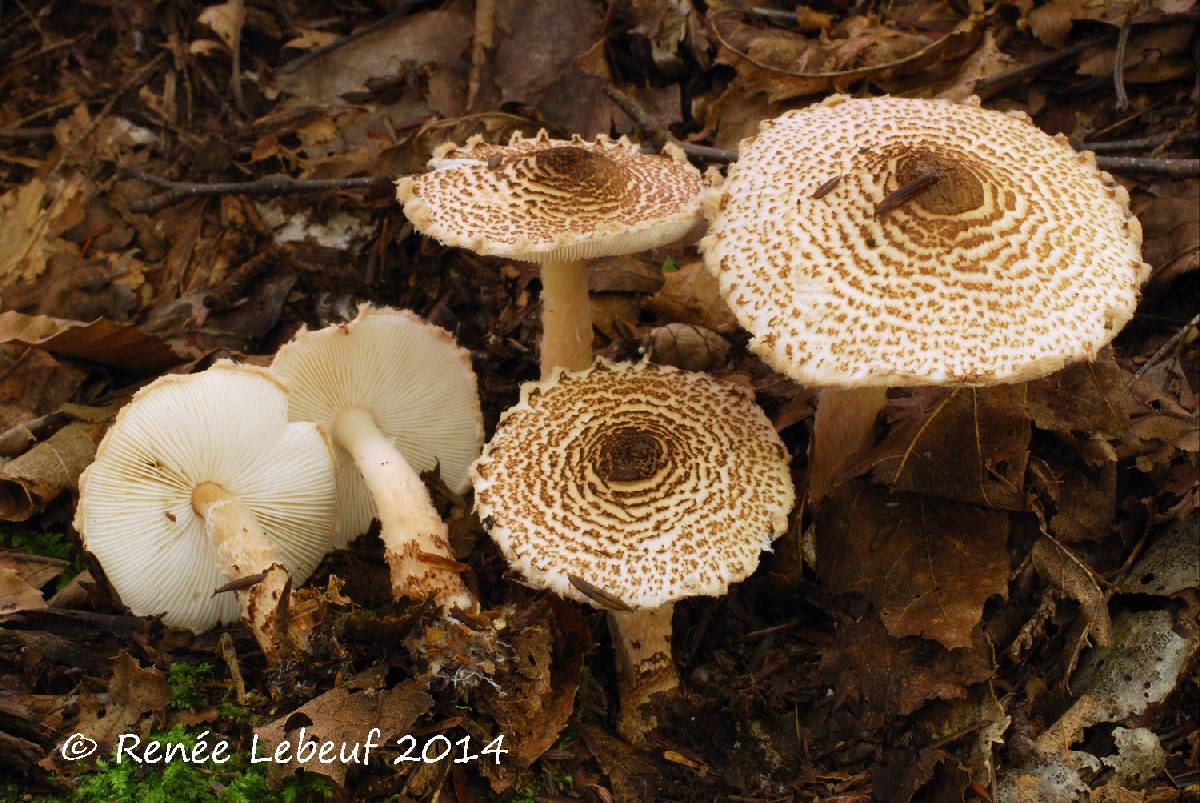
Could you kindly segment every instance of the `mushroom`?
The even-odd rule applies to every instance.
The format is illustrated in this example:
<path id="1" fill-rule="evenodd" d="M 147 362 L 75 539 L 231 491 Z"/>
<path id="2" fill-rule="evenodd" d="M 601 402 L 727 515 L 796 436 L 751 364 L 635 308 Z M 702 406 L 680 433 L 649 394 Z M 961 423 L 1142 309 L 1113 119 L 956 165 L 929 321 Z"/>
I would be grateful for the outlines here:
<path id="1" fill-rule="evenodd" d="M 436 149 L 427 174 L 399 179 L 396 190 L 406 216 L 417 230 L 449 246 L 462 247 L 483 254 L 542 264 L 543 324 L 540 364 L 543 378 L 556 366 L 580 371 L 591 364 L 592 329 L 585 261 L 596 257 L 628 254 L 664 245 L 679 239 L 701 220 L 698 197 L 704 186 L 701 174 L 675 145 L 667 145 L 661 155 L 646 155 L 624 138 L 614 141 L 602 136 L 594 142 L 550 139 L 543 129 L 533 139 L 514 135 L 507 146 L 491 145 L 474 136 L 463 146 L 444 144 Z"/>
<path id="2" fill-rule="evenodd" d="M 755 570 L 761 554 L 785 530 L 794 495 L 786 449 L 749 390 L 701 375 L 651 363 L 621 364 L 600 360 L 582 373 L 557 369 L 548 379 L 522 385 L 520 403 L 504 413 L 496 431 L 472 469 L 477 511 L 509 563 L 528 585 L 608 609 L 621 683 L 621 732 L 636 742 L 655 722 L 640 710 L 655 694 L 676 692 L 680 682 L 670 652 L 672 607 L 677 599 L 702 595 L 719 596 Z"/>
<path id="3" fill-rule="evenodd" d="M 481 449 L 482 418 L 469 354 L 446 331 L 406 311 L 362 305 L 355 320 L 314 331 L 302 330 L 278 351 L 270 369 L 289 386 L 289 413 L 292 420 L 313 420 L 328 427 L 337 450 L 338 520 L 333 545 L 343 548 L 378 516 L 395 599 L 433 597 L 442 608 L 476 609 L 476 599 L 466 588 L 448 541 L 447 529 L 434 506 L 419 473 L 437 468 L 444 483 L 458 493 L 468 486 L 468 468 Z"/>
<path id="4" fill-rule="evenodd" d="M 1065 137 L 1043 134 L 1024 113 L 985 110 L 974 100 L 965 103 L 885 97 L 861 100 L 838 96 L 761 124 L 759 134 L 743 141 L 723 189 L 708 192 L 703 205 L 711 226 L 700 244 L 705 263 L 743 327 L 753 335 L 750 348 L 775 369 L 804 384 L 823 388 L 815 422 L 808 498 L 818 502 L 853 456 L 873 442 L 873 425 L 890 385 L 980 385 L 1036 379 L 1076 360 L 1092 359 L 1132 316 L 1148 267 L 1140 258 L 1141 229 L 1128 204 L 1128 194 L 1111 176 L 1097 169 L 1093 154 L 1074 152 Z"/>
<path id="5" fill-rule="evenodd" d="M 328 551 L 335 520 L 335 487 L 333 452 L 325 432 L 313 423 L 288 423 L 286 387 L 266 370 L 222 360 L 201 374 L 163 376 L 139 390 L 121 411 L 99 445 L 94 461 L 79 478 L 80 496 L 74 522 L 86 549 L 96 557 L 121 601 L 136 615 L 162 614 L 165 624 L 199 631 L 236 620 L 239 608 L 269 660 L 275 656 L 282 624 L 274 615 L 291 582 L 304 581 Z M 231 595 L 213 593 L 231 581 L 248 581 L 261 575 L 262 580 Z"/>

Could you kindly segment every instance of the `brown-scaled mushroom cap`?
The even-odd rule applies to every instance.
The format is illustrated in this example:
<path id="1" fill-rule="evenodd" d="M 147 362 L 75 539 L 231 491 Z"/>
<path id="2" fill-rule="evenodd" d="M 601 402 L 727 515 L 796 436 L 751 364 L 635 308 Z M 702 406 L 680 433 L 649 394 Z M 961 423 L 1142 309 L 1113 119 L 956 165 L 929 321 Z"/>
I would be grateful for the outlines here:
<path id="1" fill-rule="evenodd" d="M 761 554 L 785 530 L 794 495 L 786 449 L 748 390 L 703 375 L 649 363 L 619 364 L 600 360 L 584 372 L 556 371 L 549 379 L 523 385 L 519 404 L 507 411 L 472 471 L 478 512 L 510 564 L 531 586 L 548 588 L 579 601 L 589 601 L 568 581 L 573 574 L 636 608 L 653 608 L 687 596 L 723 594 L 729 585 L 753 573 Z"/>
<path id="2" fill-rule="evenodd" d="M 633 253 L 676 241 L 700 220 L 699 195 L 705 185 L 700 174 L 677 147 L 669 144 L 662 155 L 645 155 L 625 138 L 615 141 L 600 136 L 594 143 L 580 139 L 554 140 L 543 131 L 531 139 L 514 135 L 507 146 L 491 145 L 474 136 L 463 146 L 445 144 L 436 149 L 429 173 L 398 180 L 397 193 L 407 217 L 419 231 L 444 243 L 483 254 L 535 262 L 560 262 L 582 260 L 603 255 Z"/>
<path id="3" fill-rule="evenodd" d="M 1051 137 L 1034 126 L 1027 115 L 982 109 L 977 103 L 894 98 L 850 99 L 840 96 L 762 124 L 759 134 L 742 142 L 724 187 L 705 198 L 710 231 L 701 244 L 706 263 L 742 325 L 753 334 L 752 350 L 778 370 L 808 384 L 840 387 L 928 384 L 980 385 L 1037 378 L 1073 361 L 1093 357 L 1132 316 L 1148 267 L 1140 259 L 1141 228 L 1129 209 L 1127 191 L 1096 167 L 1092 153 L 1075 153 L 1063 136 Z M 930 175 L 932 186 L 889 212 L 878 209 L 887 196 Z"/>

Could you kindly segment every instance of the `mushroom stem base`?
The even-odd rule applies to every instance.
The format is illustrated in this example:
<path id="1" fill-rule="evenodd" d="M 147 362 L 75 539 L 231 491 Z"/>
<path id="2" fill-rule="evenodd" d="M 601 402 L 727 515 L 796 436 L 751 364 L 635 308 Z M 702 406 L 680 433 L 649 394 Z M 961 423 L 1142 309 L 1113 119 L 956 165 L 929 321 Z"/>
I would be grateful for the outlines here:
<path id="1" fill-rule="evenodd" d="M 814 423 L 808 473 L 808 495 L 811 504 L 818 504 L 842 478 L 840 474 L 854 459 L 873 444 L 874 426 L 877 416 L 886 404 L 886 386 L 848 389 L 825 388 L 821 391 Z"/>
<path id="2" fill-rule="evenodd" d="M 268 661 L 274 663 L 277 658 L 286 616 L 286 601 L 290 585 L 290 578 L 276 547 L 266 536 L 253 511 L 216 483 L 206 482 L 198 485 L 192 493 L 193 510 L 203 518 L 207 536 L 215 547 L 224 574 L 232 581 L 263 574 L 263 578 L 250 587 L 235 592 L 241 606 L 243 620 L 249 627 Z"/>
<path id="3" fill-rule="evenodd" d="M 570 371 L 583 370 L 589 367 L 592 361 L 592 345 L 593 335 L 586 262 L 545 263 L 541 269 L 543 334 L 541 346 L 540 363 L 541 377 L 546 378 L 554 368 L 563 367 Z"/>
<path id="4" fill-rule="evenodd" d="M 633 743 L 641 742 L 647 733 L 656 727 L 657 719 L 653 712 L 643 709 L 657 696 L 675 694 L 679 689 L 680 681 L 671 652 L 672 619 L 674 604 L 668 603 L 656 609 L 627 611 L 610 611 L 607 616 L 618 667 L 621 709 L 618 721 L 618 729 L 622 736 Z"/>
<path id="5" fill-rule="evenodd" d="M 350 409 L 342 412 L 335 420 L 332 430 L 334 443 L 352 456 L 375 502 L 392 583 L 393 598 L 434 599 L 444 611 L 456 607 L 468 610 L 477 609 L 478 605 L 457 571 L 458 566 L 449 545 L 447 528 L 434 507 L 427 490 L 419 475 L 396 448 L 380 431 L 370 413 L 360 409 Z"/>

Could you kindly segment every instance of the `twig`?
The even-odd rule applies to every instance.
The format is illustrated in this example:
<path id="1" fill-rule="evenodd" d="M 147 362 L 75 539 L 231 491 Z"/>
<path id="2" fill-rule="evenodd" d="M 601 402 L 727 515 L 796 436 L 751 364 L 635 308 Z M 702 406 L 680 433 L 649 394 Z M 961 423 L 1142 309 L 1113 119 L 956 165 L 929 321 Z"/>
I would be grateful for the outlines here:
<path id="1" fill-rule="evenodd" d="M 614 595 L 575 575 L 568 573 L 568 580 L 573 587 L 606 609 L 624 612 L 633 610 L 629 605 Z"/>
<path id="2" fill-rule="evenodd" d="M 1151 174 L 1182 178 L 1200 175 L 1200 159 L 1182 159 L 1139 157 L 1096 156 L 1097 165 L 1100 169 L 1114 172 Z"/>
<path id="3" fill-rule="evenodd" d="M 397 8 L 377 21 L 338 40 L 327 45 L 316 48 L 282 66 L 278 72 L 284 74 L 293 73 L 320 57 L 349 44 L 389 24 L 396 19 L 408 13 L 421 5 L 425 4 L 429 0 L 405 0 Z"/>
<path id="4" fill-rule="evenodd" d="M 1077 149 L 1091 151 L 1098 154 L 1151 149 L 1167 144 L 1184 146 L 1197 144 L 1200 140 L 1200 133 L 1192 132 L 1180 134 L 1169 133 L 1139 138 L 1104 142 L 1084 142 L 1077 145 Z"/>
<path id="5" fill-rule="evenodd" d="M 11 129 L 0 129 L 0 139 L 17 140 L 34 140 L 54 136 L 54 129 L 49 127 L 35 127 L 24 129 L 19 128 Z"/>
<path id="6" fill-rule="evenodd" d="M 667 129 L 637 100 L 614 85 L 607 82 L 603 88 L 604 93 L 624 112 L 631 118 L 641 131 L 643 138 L 648 138 L 650 142 L 656 149 L 660 149 L 665 143 L 674 139 Z"/>
<path id="7" fill-rule="evenodd" d="M 1000 91 L 1013 82 L 1035 75 L 1043 70 L 1094 46 L 1105 43 L 1111 39 L 1111 32 L 1084 40 L 1076 44 L 1056 51 L 1033 61 L 978 82 L 975 87 L 975 93 L 983 99 Z"/>
<path id="8" fill-rule="evenodd" d="M 147 173 L 128 166 L 123 166 L 120 171 L 122 175 L 162 188 L 167 191 L 141 201 L 130 203 L 130 210 L 136 212 L 155 212 L 188 198 L 217 195 L 250 194 L 284 195 L 333 190 L 371 190 L 377 188 L 383 189 L 393 181 L 387 177 L 363 177 L 359 178 L 299 180 L 283 174 L 274 174 L 249 182 L 238 182 L 198 183 L 174 181 Z"/>
<path id="9" fill-rule="evenodd" d="M 1131 385 L 1139 379 L 1152 367 L 1164 358 L 1172 349 L 1176 347 L 1190 329 L 1200 324 L 1200 314 L 1197 314 L 1183 326 L 1157 350 L 1151 356 L 1146 362 L 1134 375 L 1130 383 Z"/>
<path id="10" fill-rule="evenodd" d="M 921 175 L 903 185 L 883 199 L 875 209 L 874 216 L 877 218 L 888 212 L 905 204 L 926 191 L 936 183 L 940 176 L 935 170 Z"/>
<path id="11" fill-rule="evenodd" d="M 64 149 L 50 173 L 55 175 L 59 170 L 82 144 L 107 117 L 124 94 L 134 88 L 146 84 L 166 58 L 168 51 L 163 50 L 144 66 L 138 70 L 120 87 L 116 91 L 92 120 L 86 130 L 76 137 L 68 147 Z"/>
<path id="12" fill-rule="evenodd" d="M 1129 99 L 1125 89 L 1124 74 L 1124 65 L 1128 41 L 1132 25 L 1132 12 L 1127 12 L 1120 28 L 1113 70 L 1114 87 L 1116 95 L 1116 102 L 1115 107 L 1119 112 L 1129 107 Z"/>

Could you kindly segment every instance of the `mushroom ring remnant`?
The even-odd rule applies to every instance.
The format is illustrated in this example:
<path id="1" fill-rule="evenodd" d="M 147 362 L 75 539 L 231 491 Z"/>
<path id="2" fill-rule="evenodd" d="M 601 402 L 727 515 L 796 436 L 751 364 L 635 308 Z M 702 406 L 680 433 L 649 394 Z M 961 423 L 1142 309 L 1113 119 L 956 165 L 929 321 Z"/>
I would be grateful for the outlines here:
<path id="1" fill-rule="evenodd" d="M 935 384 L 981 385 L 1038 378 L 1076 360 L 1092 358 L 1132 316 L 1148 267 L 1140 258 L 1141 228 L 1129 208 L 1127 192 L 1110 176 L 1096 168 L 1093 154 L 1074 152 L 1065 138 L 1045 135 L 1023 114 L 986 110 L 973 103 L 892 98 L 853 99 L 839 96 L 763 123 L 759 134 L 742 142 L 725 186 L 705 198 L 711 228 L 701 244 L 705 261 L 742 326 L 752 334 L 751 349 L 780 372 L 811 386 L 848 387 Z M 889 211 L 881 204 L 899 189 L 935 177 L 922 191 Z M 831 179 L 841 176 L 831 191 L 819 192 Z"/>
<path id="2" fill-rule="evenodd" d="M 335 520 L 335 484 L 332 448 L 324 431 L 313 423 L 289 423 L 285 386 L 264 369 L 222 361 L 200 374 L 163 376 L 140 390 L 121 411 L 98 448 L 95 460 L 80 478 L 80 499 L 74 522 L 86 549 L 96 556 L 122 602 L 136 615 L 162 614 L 165 623 L 198 631 L 237 619 L 240 597 L 252 628 L 270 657 L 274 646 L 260 625 L 269 624 L 268 612 L 250 610 L 256 597 L 249 590 L 213 595 L 214 591 L 233 580 L 254 576 L 282 563 L 294 583 L 303 583 L 329 549 Z"/>
<path id="3" fill-rule="evenodd" d="M 494 436 L 472 468 L 477 510 L 508 561 L 527 583 L 580 601 L 612 608 L 609 620 L 621 678 L 621 732 L 636 742 L 654 725 L 654 717 L 643 716 L 642 707 L 656 695 L 670 693 L 680 685 L 670 652 L 673 601 L 689 596 L 719 595 L 754 571 L 762 553 L 785 529 L 794 498 L 788 453 L 750 391 L 703 375 L 649 363 L 618 364 L 600 360 L 587 370 L 573 373 L 560 369 L 541 382 L 523 385 L 519 404 L 504 414 Z"/>
<path id="4" fill-rule="evenodd" d="M 488 144 L 476 136 L 460 147 L 446 143 L 435 150 L 428 173 L 398 180 L 397 195 L 409 220 L 420 232 L 450 246 L 466 248 L 481 254 L 542 263 L 543 307 L 542 376 L 559 366 L 579 371 L 591 364 L 592 330 L 584 260 L 602 256 L 628 254 L 668 244 L 679 238 L 700 221 L 699 196 L 706 182 L 678 148 L 670 144 L 661 155 L 644 154 L 627 139 L 555 140 L 542 131 L 533 139 L 514 135 L 506 146 Z"/>

